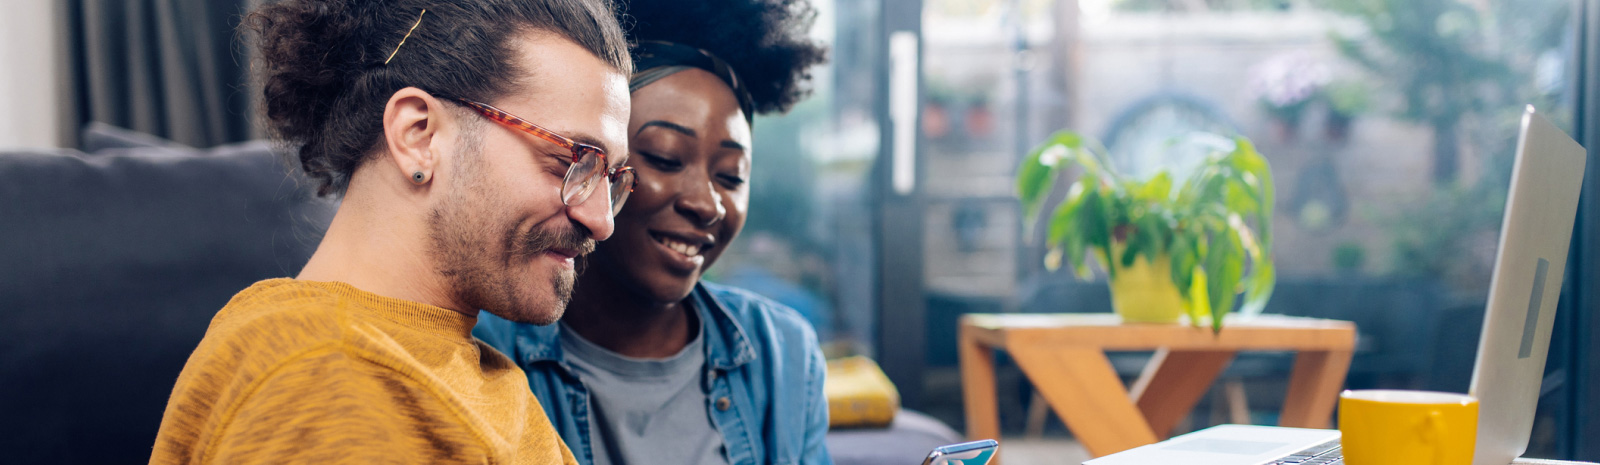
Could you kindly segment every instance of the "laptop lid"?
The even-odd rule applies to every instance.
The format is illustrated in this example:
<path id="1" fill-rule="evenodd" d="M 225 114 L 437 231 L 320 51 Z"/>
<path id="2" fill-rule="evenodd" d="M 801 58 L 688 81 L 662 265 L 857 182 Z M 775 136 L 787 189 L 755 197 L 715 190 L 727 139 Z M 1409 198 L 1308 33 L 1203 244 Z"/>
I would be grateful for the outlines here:
<path id="1" fill-rule="evenodd" d="M 1340 431 L 1243 425 L 1220 425 L 1173 438 L 1169 440 L 1136 448 L 1084 462 L 1083 465 L 1140 465 L 1163 464 L 1203 465 L 1262 465 L 1315 445 L 1340 438 Z"/>
<path id="2" fill-rule="evenodd" d="M 1525 451 L 1530 436 L 1553 323 L 1565 271 L 1569 245 L 1586 163 L 1586 150 L 1529 106 L 1523 116 L 1487 307 L 1470 392 L 1480 400 L 1480 417 L 1474 465 L 1506 465 Z"/>

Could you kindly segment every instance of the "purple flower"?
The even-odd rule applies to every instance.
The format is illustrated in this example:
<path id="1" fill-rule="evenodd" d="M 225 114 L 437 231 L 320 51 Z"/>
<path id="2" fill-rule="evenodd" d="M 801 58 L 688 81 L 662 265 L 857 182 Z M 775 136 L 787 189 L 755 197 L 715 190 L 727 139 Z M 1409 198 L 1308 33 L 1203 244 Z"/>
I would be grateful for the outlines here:
<path id="1" fill-rule="evenodd" d="M 1331 72 L 1325 64 L 1317 60 L 1307 51 L 1301 50 L 1277 55 L 1252 66 L 1249 71 L 1249 89 L 1257 99 L 1274 108 L 1281 109 L 1301 104 L 1312 98 L 1320 89 L 1331 81 Z"/>

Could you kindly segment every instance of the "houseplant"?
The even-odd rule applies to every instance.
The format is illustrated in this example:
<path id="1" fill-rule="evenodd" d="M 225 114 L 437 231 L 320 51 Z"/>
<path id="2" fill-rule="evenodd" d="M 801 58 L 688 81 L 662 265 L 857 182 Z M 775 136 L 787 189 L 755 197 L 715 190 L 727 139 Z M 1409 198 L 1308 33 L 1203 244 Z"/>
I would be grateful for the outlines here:
<path id="1" fill-rule="evenodd" d="M 1085 261 L 1090 255 L 1098 259 L 1109 277 L 1114 309 L 1127 322 L 1175 323 L 1186 313 L 1195 326 L 1209 323 L 1213 331 L 1220 332 L 1225 314 L 1233 308 L 1238 294 L 1244 294 L 1243 314 L 1258 314 L 1273 290 L 1275 279 L 1271 250 L 1272 179 L 1268 164 L 1247 138 L 1197 134 L 1175 141 L 1203 146 L 1208 154 L 1177 183 L 1165 169 L 1147 179 L 1131 179 L 1113 169 L 1099 143 L 1071 131 L 1058 131 L 1026 157 L 1017 173 L 1018 194 L 1029 225 L 1037 218 L 1059 175 L 1071 165 L 1082 170 L 1048 220 L 1046 266 L 1053 270 L 1068 264 L 1081 280 L 1090 277 Z"/>

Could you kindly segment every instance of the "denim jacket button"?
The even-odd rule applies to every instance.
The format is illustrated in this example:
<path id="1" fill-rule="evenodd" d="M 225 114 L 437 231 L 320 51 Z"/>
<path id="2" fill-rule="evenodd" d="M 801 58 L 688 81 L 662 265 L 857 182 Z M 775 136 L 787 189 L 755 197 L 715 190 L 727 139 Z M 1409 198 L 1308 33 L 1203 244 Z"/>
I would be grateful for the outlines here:
<path id="1" fill-rule="evenodd" d="M 721 397 L 716 400 L 716 408 L 720 411 L 727 411 L 731 406 L 731 400 L 727 397 Z"/>

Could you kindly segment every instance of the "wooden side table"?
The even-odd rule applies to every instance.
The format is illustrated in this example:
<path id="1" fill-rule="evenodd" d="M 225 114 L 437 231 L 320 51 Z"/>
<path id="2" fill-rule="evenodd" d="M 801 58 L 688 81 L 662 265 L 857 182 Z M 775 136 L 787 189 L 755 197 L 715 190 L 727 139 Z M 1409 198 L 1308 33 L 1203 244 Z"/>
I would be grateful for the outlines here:
<path id="1" fill-rule="evenodd" d="M 959 330 L 960 363 L 969 439 L 999 438 L 999 423 L 994 371 L 994 348 L 1006 350 L 1048 403 L 1092 456 L 1098 457 L 1149 444 L 1169 436 L 1238 351 L 1297 351 L 1279 425 L 1327 429 L 1356 344 L 1356 326 L 1350 322 L 1264 314 L 1248 320 L 1229 321 L 1219 336 L 1209 329 L 1178 325 L 1124 325 L 1114 314 L 970 314 L 962 317 Z M 1108 351 L 1157 351 L 1133 386 L 1126 389 L 1104 353 Z"/>

